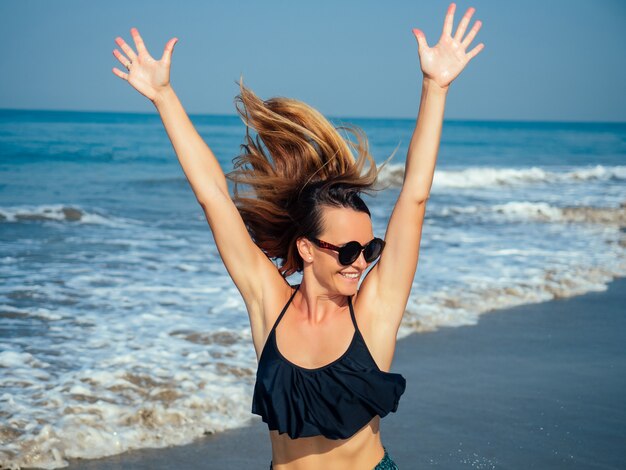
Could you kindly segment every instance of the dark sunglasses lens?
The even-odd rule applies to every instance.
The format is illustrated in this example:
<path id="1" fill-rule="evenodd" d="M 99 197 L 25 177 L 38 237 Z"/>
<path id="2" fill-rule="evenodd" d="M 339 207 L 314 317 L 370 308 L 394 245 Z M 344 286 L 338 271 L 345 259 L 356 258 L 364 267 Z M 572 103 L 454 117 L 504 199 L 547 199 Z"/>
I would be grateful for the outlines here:
<path id="1" fill-rule="evenodd" d="M 374 239 L 367 245 L 364 251 L 364 257 L 367 262 L 371 262 L 375 260 L 380 255 L 382 251 L 383 245 L 379 239 Z"/>
<path id="2" fill-rule="evenodd" d="M 351 242 L 341 248 L 339 252 L 339 260 L 342 265 L 351 265 L 360 255 L 362 247 L 358 242 Z M 379 257 L 382 251 L 384 245 L 381 239 L 376 238 L 366 245 L 363 251 L 365 261 L 369 263 L 373 261 Z"/>
<path id="3" fill-rule="evenodd" d="M 359 243 L 355 242 L 350 242 L 342 247 L 339 252 L 339 260 L 341 264 L 345 265 L 349 265 L 353 263 L 358 257 L 361 251 L 361 247 Z"/>

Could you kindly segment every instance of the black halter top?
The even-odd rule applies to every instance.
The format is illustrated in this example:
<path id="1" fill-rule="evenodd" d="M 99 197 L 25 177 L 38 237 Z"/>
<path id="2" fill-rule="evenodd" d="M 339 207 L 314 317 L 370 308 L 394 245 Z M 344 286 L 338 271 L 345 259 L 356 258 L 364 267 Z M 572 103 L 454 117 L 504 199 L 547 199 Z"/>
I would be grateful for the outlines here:
<path id="1" fill-rule="evenodd" d="M 355 330 L 351 344 L 342 356 L 327 365 L 313 369 L 304 368 L 290 362 L 278 350 L 275 333 L 276 328 L 285 313 L 300 285 L 298 285 L 277 319 L 266 341 L 259 360 L 252 404 L 252 413 L 260 415 L 270 430 L 278 430 L 280 434 L 287 433 L 291 439 L 321 435 L 331 439 L 345 439 L 351 437 L 376 415 L 382 417 L 397 410 L 400 397 L 405 391 L 406 379 L 400 374 L 381 371 L 375 362 L 358 328 L 352 305 L 351 297 L 348 297 L 350 313 Z"/>

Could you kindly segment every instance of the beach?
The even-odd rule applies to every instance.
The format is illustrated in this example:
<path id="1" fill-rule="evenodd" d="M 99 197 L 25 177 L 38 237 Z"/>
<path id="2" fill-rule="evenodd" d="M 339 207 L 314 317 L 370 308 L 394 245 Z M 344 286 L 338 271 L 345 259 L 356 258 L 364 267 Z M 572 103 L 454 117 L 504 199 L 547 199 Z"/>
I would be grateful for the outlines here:
<path id="1" fill-rule="evenodd" d="M 618 278 L 609 284 L 607 292 L 598 292 L 490 312 L 482 315 L 477 325 L 452 328 L 446 327 L 434 332 L 413 334 L 398 341 L 392 371 L 401 373 L 407 378 L 407 388 L 396 413 L 391 413 L 381 421 L 381 438 L 391 456 L 401 469 L 439 468 L 444 469 L 472 468 L 481 469 L 621 469 L 626 459 L 626 297 L 626 278 Z M 217 469 L 222 468 L 267 469 L 271 458 L 270 442 L 264 423 L 252 415 L 250 426 L 207 436 L 189 445 L 162 449 L 133 451 L 105 459 L 70 461 L 69 470 L 148 469 Z"/>
<path id="2" fill-rule="evenodd" d="M 257 364 L 245 303 L 223 264 L 205 218 L 176 159 L 159 117 L 153 114 L 0 110 L 0 169 L 4 182 L 0 212 L 0 437 L 0 468 L 64 468 L 66 464 L 147 468 L 197 468 L 228 461 L 236 468 L 266 468 L 271 456 L 266 426 L 250 411 Z M 555 311 L 567 301 L 551 301 L 604 290 L 612 279 L 626 277 L 624 230 L 626 223 L 626 124 L 450 120 L 443 128 L 439 160 L 426 213 L 418 267 L 400 329 L 394 367 L 406 375 L 409 387 L 397 413 L 382 420 L 384 445 L 403 467 L 505 464 L 515 448 L 517 457 L 554 452 L 555 461 L 584 451 L 593 419 L 562 429 L 583 405 L 593 404 L 599 417 L 618 385 L 577 378 L 606 372 L 600 365 L 617 360 L 616 347 L 603 338 L 621 331 L 615 317 L 601 324 L 574 301 L 562 318 L 534 313 Z M 406 146 L 415 125 L 414 119 L 349 119 L 368 134 L 379 165 L 403 142 L 395 159 L 381 171 L 378 181 L 384 189 L 366 197 L 375 236 L 383 237 L 403 180 Z M 203 138 L 212 145 L 222 167 L 229 172 L 245 131 L 240 118 L 230 115 L 197 115 L 192 118 Z M 595 458 L 613 458 L 614 427 L 602 426 L 607 434 L 589 453 Z M 287 279 L 292 285 L 302 281 L 297 273 Z M 594 333 L 602 342 L 582 336 Z"/>

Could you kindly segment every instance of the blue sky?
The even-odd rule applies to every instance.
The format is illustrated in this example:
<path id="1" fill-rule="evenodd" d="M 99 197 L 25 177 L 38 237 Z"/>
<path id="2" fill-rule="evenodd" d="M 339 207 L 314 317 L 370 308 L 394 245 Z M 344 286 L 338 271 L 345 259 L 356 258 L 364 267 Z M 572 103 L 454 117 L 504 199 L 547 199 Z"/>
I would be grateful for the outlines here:
<path id="1" fill-rule="evenodd" d="M 414 27 L 422 28 L 431 47 L 439 38 L 448 1 L 277 1 L 158 1 L 0 0 L 0 39 L 5 47 L 0 57 L 0 108 L 90 110 L 154 112 L 152 104 L 110 71 L 119 64 L 112 54 L 118 34 L 131 44 L 130 27 L 137 26 L 153 56 L 159 58 L 168 39 L 179 37 L 173 56 L 171 83 L 189 113 L 235 114 L 233 99 L 238 90 L 235 81 L 243 73 L 245 83 L 263 98 L 279 95 L 303 100 L 331 117 L 415 117 L 418 109 L 421 80 L 416 42 L 410 30 Z M 626 36 L 622 33 L 626 20 L 626 3 L 622 0 L 522 0 L 473 0 L 457 2 L 454 30 L 467 7 L 474 6 L 483 25 L 471 47 L 483 41 L 485 48 L 451 85 L 446 110 L 446 119 L 602 121 L 626 121 Z"/>

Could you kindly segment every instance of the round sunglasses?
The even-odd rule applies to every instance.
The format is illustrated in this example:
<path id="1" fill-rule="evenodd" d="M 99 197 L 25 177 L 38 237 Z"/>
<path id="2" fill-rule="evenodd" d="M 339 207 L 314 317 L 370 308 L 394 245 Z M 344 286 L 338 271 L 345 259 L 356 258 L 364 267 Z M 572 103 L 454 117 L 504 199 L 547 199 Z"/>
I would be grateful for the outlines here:
<path id="1" fill-rule="evenodd" d="M 358 241 L 352 241 L 340 247 L 331 244 L 315 238 L 309 238 L 309 240 L 321 248 L 329 249 L 338 252 L 339 262 L 343 265 L 350 265 L 358 258 L 361 252 L 363 252 L 365 261 L 370 263 L 377 259 L 381 254 L 385 245 L 385 241 L 379 238 L 374 238 L 363 247 Z"/>

